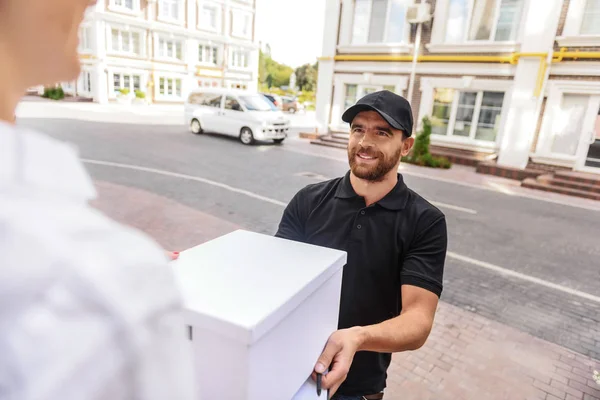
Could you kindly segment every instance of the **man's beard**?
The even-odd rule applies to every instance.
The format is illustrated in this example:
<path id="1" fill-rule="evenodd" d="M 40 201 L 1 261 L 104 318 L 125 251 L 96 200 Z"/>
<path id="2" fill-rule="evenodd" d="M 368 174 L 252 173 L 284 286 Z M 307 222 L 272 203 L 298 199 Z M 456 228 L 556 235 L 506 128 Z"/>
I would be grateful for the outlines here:
<path id="1" fill-rule="evenodd" d="M 349 163 L 352 173 L 357 177 L 368 181 L 377 182 L 382 180 L 391 170 L 395 168 L 401 156 L 402 148 L 399 148 L 391 157 L 386 157 L 381 151 L 369 150 L 364 149 L 357 145 L 356 147 L 348 150 Z M 358 153 L 361 151 L 367 155 L 376 158 L 376 164 L 368 166 L 364 165 L 360 165 L 357 161 Z"/>

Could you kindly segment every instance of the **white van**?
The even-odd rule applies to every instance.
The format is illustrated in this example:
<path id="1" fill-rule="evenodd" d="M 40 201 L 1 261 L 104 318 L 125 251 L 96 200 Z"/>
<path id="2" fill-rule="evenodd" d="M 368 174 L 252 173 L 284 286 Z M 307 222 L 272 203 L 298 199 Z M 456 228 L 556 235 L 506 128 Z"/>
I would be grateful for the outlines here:
<path id="1" fill-rule="evenodd" d="M 290 124 L 288 119 L 266 98 L 262 94 L 230 89 L 208 88 L 199 88 L 192 91 L 185 102 L 185 123 L 193 133 L 198 134 L 205 132 L 211 132 L 238 137 L 242 143 L 248 145 L 253 144 L 255 140 L 272 140 L 276 143 L 281 143 L 287 136 Z"/>

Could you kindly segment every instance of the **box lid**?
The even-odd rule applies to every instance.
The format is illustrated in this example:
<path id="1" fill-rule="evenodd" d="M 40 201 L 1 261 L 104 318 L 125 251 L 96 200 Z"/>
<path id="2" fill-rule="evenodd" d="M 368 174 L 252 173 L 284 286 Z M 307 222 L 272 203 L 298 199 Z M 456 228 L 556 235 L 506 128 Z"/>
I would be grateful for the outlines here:
<path id="1" fill-rule="evenodd" d="M 345 252 L 240 230 L 231 233 L 182 252 L 178 260 L 172 263 L 187 313 L 188 321 L 204 329 L 209 329 L 246 344 L 252 344 L 269 331 L 346 264 Z"/>

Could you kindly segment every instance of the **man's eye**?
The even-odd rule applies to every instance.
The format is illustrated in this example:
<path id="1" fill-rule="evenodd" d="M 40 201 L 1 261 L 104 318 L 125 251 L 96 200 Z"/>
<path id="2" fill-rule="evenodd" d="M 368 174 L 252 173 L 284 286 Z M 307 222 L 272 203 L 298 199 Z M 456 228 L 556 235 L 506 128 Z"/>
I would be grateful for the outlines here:
<path id="1" fill-rule="evenodd" d="M 378 131 L 378 136 L 389 136 L 387 132 L 382 131 Z"/>

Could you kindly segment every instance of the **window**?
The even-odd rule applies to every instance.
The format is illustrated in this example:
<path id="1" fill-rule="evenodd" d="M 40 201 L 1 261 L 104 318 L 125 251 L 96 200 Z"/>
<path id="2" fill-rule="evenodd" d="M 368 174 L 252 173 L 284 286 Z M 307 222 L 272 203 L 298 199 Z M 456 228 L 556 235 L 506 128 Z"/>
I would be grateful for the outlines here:
<path id="1" fill-rule="evenodd" d="M 248 68 L 249 66 L 249 58 L 250 54 L 249 51 L 243 50 L 234 50 L 231 52 L 230 63 L 230 67 L 235 68 Z"/>
<path id="2" fill-rule="evenodd" d="M 159 5 L 159 16 L 163 18 L 175 20 L 182 20 L 181 0 L 160 0 Z"/>
<path id="3" fill-rule="evenodd" d="M 355 84 L 346 84 L 345 87 L 344 109 L 347 109 L 356 103 L 357 97 L 357 85 Z"/>
<path id="4" fill-rule="evenodd" d="M 437 88 L 434 92 L 433 110 L 431 114 L 432 134 L 462 137 L 491 142 L 495 142 L 500 121 L 504 96 L 504 92 L 484 91 L 461 91 L 453 89 Z"/>
<path id="5" fill-rule="evenodd" d="M 407 6 L 412 4 L 412 0 L 355 0 L 352 40 L 352 44 L 379 43 L 394 43 L 407 42 L 408 27 L 406 23 L 406 14 Z"/>
<path id="6" fill-rule="evenodd" d="M 203 105 L 206 106 L 220 108 L 222 96 L 218 94 L 208 93 L 192 93 L 187 101 L 191 104 Z"/>
<path id="7" fill-rule="evenodd" d="M 92 49 L 92 28 L 89 26 L 81 26 L 79 32 L 79 51 L 91 51 Z"/>
<path id="8" fill-rule="evenodd" d="M 243 111 L 243 110 L 239 102 L 234 98 L 230 96 L 227 96 L 225 102 L 225 106 L 224 108 L 228 110 L 239 111 Z"/>
<path id="9" fill-rule="evenodd" d="M 181 98 L 182 94 L 182 80 L 177 78 L 169 78 L 161 77 L 159 80 L 159 95 L 166 97 L 172 97 Z"/>
<path id="10" fill-rule="evenodd" d="M 111 31 L 111 50 L 115 52 L 124 53 L 128 53 L 137 55 L 141 55 L 141 44 L 141 36 L 139 32 L 124 31 L 114 28 Z"/>
<path id="11" fill-rule="evenodd" d="M 129 10 L 135 10 L 135 5 L 136 5 L 134 0 L 111 0 L 111 5 L 115 7 L 128 9 Z"/>
<path id="12" fill-rule="evenodd" d="M 219 20 L 218 22 L 219 15 L 219 11 L 218 6 L 205 4 L 201 6 L 199 20 L 199 28 L 207 30 L 218 30 L 219 26 Z"/>
<path id="13" fill-rule="evenodd" d="M 449 10 L 446 22 L 445 43 L 454 43 L 478 41 L 515 41 L 517 37 L 523 3 L 523 0 L 449 0 Z"/>
<path id="14" fill-rule="evenodd" d="M 183 59 L 182 51 L 183 45 L 181 41 L 171 39 L 159 38 L 158 45 L 158 54 L 160 58 L 165 58 L 181 60 Z"/>
<path id="15" fill-rule="evenodd" d="M 91 93 L 92 91 L 91 77 L 91 73 L 89 72 L 84 71 L 83 73 L 82 71 L 82 92 Z"/>
<path id="16" fill-rule="evenodd" d="M 387 90 L 391 92 L 395 93 L 396 89 L 395 85 L 384 85 L 383 88 L 383 90 Z"/>
<path id="17" fill-rule="evenodd" d="M 593 35 L 600 35 L 600 0 L 587 0 L 584 12 L 583 17 L 580 33 L 584 35 L 588 34 Z"/>
<path id="18" fill-rule="evenodd" d="M 217 65 L 218 61 L 218 48 L 219 47 L 205 44 L 199 44 L 199 62 L 205 64 L 213 65 Z"/>
<path id="19" fill-rule="evenodd" d="M 247 110 L 252 111 L 277 111 L 278 109 L 274 104 L 263 95 L 257 94 L 246 95 L 240 96 L 240 100 Z"/>
<path id="20" fill-rule="evenodd" d="M 236 36 L 243 37 L 247 38 L 251 36 L 252 17 L 249 13 L 232 12 L 232 29 L 231 34 Z"/>
<path id="21" fill-rule="evenodd" d="M 129 91 L 133 93 L 137 90 L 141 90 L 141 76 L 133 74 L 113 73 L 113 89 L 115 93 L 119 92 L 121 88 L 122 89 L 129 89 Z"/>

